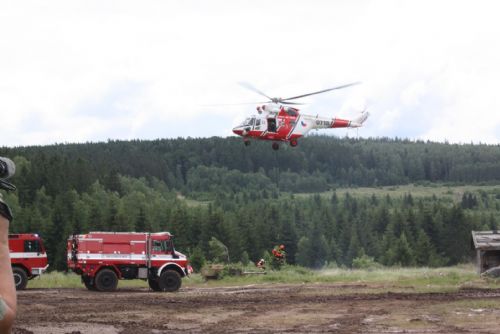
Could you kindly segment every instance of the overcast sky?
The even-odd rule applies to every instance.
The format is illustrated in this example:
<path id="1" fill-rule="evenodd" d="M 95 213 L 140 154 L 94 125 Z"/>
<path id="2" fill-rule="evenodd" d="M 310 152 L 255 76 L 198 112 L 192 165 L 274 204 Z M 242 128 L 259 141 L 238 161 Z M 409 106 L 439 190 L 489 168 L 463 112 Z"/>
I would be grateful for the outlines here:
<path id="1" fill-rule="evenodd" d="M 304 99 L 303 113 L 352 118 L 366 106 L 372 115 L 360 131 L 332 130 L 322 132 L 340 136 L 391 137 L 469 143 L 498 143 L 500 139 L 500 26 L 498 1 L 274 1 L 267 0 L 187 1 L 88 1 L 0 1 L 0 78 L 1 146 L 13 146 L 126 139 L 229 136 L 233 126 L 255 111 L 254 105 L 210 107 L 204 105 L 261 101 L 261 97 L 239 86 L 237 82 L 249 82 L 271 96 L 289 97 L 356 81 L 364 84 Z"/>

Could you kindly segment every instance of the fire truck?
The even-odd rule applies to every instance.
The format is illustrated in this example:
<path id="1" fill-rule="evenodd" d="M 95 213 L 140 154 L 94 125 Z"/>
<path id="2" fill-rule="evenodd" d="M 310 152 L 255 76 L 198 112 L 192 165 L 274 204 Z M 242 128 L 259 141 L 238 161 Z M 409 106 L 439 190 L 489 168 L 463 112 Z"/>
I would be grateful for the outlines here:
<path id="1" fill-rule="evenodd" d="M 162 291 L 173 292 L 178 290 L 182 283 L 181 278 L 190 274 L 190 268 L 187 257 L 174 249 L 173 236 L 168 232 L 153 233 L 123 232 L 91 232 L 87 234 L 70 236 L 67 243 L 67 258 L 68 268 L 80 275 L 83 283 L 90 290 L 108 292 L 116 290 L 119 279 L 140 279 L 147 280 L 150 288 L 155 291 Z"/>
<path id="2" fill-rule="evenodd" d="M 36 234 L 9 234 L 8 238 L 9 242 L 9 248 L 12 268 L 15 284 L 17 290 L 25 290 L 28 281 L 40 275 L 47 270 L 48 266 L 47 256 L 41 238 Z"/>

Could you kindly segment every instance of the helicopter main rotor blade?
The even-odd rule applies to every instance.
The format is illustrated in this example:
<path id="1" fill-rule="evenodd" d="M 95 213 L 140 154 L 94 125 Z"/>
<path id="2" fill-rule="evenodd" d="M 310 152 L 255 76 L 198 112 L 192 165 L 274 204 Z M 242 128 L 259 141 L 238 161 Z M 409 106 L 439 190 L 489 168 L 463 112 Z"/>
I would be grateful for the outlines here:
<path id="1" fill-rule="evenodd" d="M 340 89 L 355 85 L 362 83 L 360 82 L 353 82 L 355 83 L 351 83 L 344 85 L 338 86 L 336 87 L 323 90 L 311 93 L 301 95 L 283 99 L 281 99 L 282 103 L 286 101 L 287 101 L 300 98 L 318 94 L 334 90 L 339 89 Z"/>
<path id="2" fill-rule="evenodd" d="M 239 82 L 239 84 L 243 87 L 259 94 L 269 99 L 270 100 L 272 100 L 273 99 L 261 91 L 256 88 L 252 85 L 246 82 Z"/>
<path id="3" fill-rule="evenodd" d="M 268 101 L 264 102 L 260 101 L 262 102 L 254 102 L 242 103 L 238 103 L 220 104 L 205 104 L 200 106 L 205 107 L 209 107 L 226 106 L 231 106 L 246 105 L 250 105 L 261 104 L 268 103 Z"/>
<path id="4" fill-rule="evenodd" d="M 304 105 L 304 103 L 290 102 L 286 101 L 282 101 L 279 103 L 286 105 Z"/>

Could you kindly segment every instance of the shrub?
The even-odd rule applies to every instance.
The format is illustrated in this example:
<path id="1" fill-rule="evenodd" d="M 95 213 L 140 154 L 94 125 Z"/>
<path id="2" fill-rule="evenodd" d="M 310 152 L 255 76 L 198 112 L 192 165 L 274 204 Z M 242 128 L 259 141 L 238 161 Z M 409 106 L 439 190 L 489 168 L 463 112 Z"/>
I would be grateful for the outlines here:
<path id="1" fill-rule="evenodd" d="M 199 247 L 195 247 L 192 253 L 189 258 L 190 263 L 194 270 L 195 271 L 197 272 L 201 270 L 205 263 L 205 259 L 204 255 L 202 251 Z"/>
<path id="2" fill-rule="evenodd" d="M 362 255 L 361 257 L 358 257 L 352 260 L 352 268 L 357 269 L 366 269 L 370 270 L 382 268 L 383 266 L 379 263 L 375 261 L 373 257 L 370 257 L 366 255 Z"/>
<path id="3" fill-rule="evenodd" d="M 220 241 L 216 238 L 212 237 L 209 242 L 209 249 L 210 257 L 213 262 L 226 262 L 226 264 L 229 260 L 229 257 L 228 248 Z"/>
<path id="4" fill-rule="evenodd" d="M 243 272 L 243 266 L 240 264 L 227 264 L 229 265 L 225 265 L 222 271 L 219 276 L 219 278 L 223 278 L 227 276 L 241 276 Z"/>
<path id="5" fill-rule="evenodd" d="M 241 255 L 241 261 L 244 266 L 247 266 L 250 262 L 249 256 L 247 252 L 245 250 Z"/>

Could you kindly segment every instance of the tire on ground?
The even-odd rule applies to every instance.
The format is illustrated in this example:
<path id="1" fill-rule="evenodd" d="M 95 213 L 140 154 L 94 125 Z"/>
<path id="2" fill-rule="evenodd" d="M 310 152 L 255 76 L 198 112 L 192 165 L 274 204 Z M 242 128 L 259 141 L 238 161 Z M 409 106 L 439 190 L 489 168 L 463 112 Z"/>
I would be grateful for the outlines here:
<path id="1" fill-rule="evenodd" d="M 160 290 L 161 291 L 170 292 L 174 292 L 178 290 L 181 286 L 182 282 L 180 274 L 174 270 L 166 270 L 164 271 L 163 271 L 159 278 L 158 282 Z"/>
<path id="2" fill-rule="evenodd" d="M 24 290 L 26 287 L 28 281 L 28 277 L 26 272 L 23 268 L 17 267 L 13 267 L 12 269 L 14 278 L 14 282 L 16 287 L 16 290 Z"/>
<path id="3" fill-rule="evenodd" d="M 85 276 L 82 276 L 82 280 L 86 288 L 91 291 L 95 291 L 96 289 L 94 281 L 93 283 L 91 277 L 87 276 L 83 275 Z"/>
<path id="4" fill-rule="evenodd" d="M 160 288 L 158 279 L 154 278 L 148 278 L 148 283 L 150 288 L 154 291 L 163 291 Z"/>
<path id="5" fill-rule="evenodd" d="M 94 281 L 94 285 L 96 289 L 96 290 L 104 292 L 111 292 L 116 290 L 118 282 L 118 279 L 116 274 L 113 270 L 109 269 L 106 268 L 99 271 L 95 277 Z"/>

